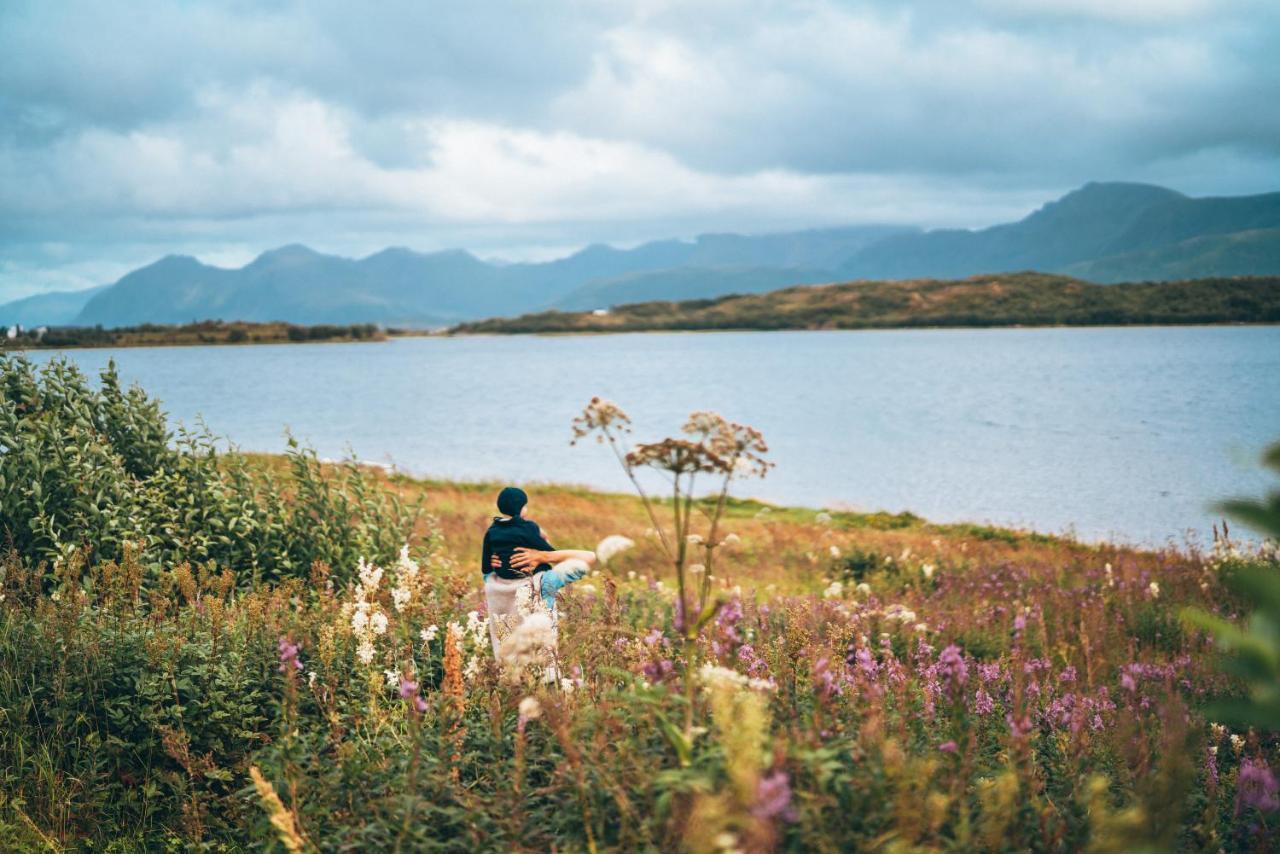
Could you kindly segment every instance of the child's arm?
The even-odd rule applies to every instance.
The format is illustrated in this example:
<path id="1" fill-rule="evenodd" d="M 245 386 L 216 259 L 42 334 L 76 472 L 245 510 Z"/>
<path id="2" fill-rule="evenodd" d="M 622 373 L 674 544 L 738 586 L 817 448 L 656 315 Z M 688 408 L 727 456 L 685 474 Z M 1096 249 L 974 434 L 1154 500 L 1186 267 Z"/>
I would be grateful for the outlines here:
<path id="1" fill-rule="evenodd" d="M 594 551 L 586 550 L 563 549 L 559 550 L 543 550 L 520 547 L 516 549 L 510 561 L 513 568 L 521 569 L 532 568 L 544 563 L 557 564 L 567 560 L 576 558 L 583 561 L 590 567 L 594 567 L 597 563 L 597 557 Z"/>

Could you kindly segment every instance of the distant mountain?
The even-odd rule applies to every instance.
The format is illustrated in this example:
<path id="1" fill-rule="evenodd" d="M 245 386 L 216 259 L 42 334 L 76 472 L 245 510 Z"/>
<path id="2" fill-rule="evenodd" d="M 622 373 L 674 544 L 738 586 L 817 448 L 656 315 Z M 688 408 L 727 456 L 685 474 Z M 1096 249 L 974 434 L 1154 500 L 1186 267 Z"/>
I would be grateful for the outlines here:
<path id="1" fill-rule="evenodd" d="M 1091 183 L 1047 205 L 1018 222 L 977 230 L 941 230 L 886 238 L 852 255 L 840 269 L 843 278 L 892 279 L 923 277 L 960 277 L 978 274 L 1032 269 L 1047 272 L 1088 271 L 1091 263 L 1127 257 L 1114 268 L 1098 262 L 1096 281 L 1113 282 L 1122 279 L 1160 279 L 1170 277 L 1161 253 L 1194 238 L 1280 228 L 1280 193 L 1243 197 L 1194 199 L 1164 188 L 1131 183 Z M 1272 233 L 1255 239 L 1251 253 L 1259 265 L 1239 263 L 1219 251 L 1225 244 L 1188 245 L 1175 252 L 1186 275 L 1280 274 L 1280 250 Z M 1143 266 L 1137 253 L 1146 253 L 1151 265 Z M 1259 250 L 1257 242 L 1272 244 L 1270 251 Z"/>
<path id="2" fill-rule="evenodd" d="M 549 308 L 594 309 L 635 302 L 718 297 L 733 293 L 759 293 L 787 285 L 864 279 L 949 278 L 1022 270 L 1067 274 L 1099 283 L 1220 276 L 1280 274 L 1280 193 L 1230 198 L 1192 198 L 1165 188 L 1133 183 L 1091 183 L 1046 205 L 1020 221 L 977 230 L 863 226 L 760 235 L 710 234 L 691 240 L 661 240 L 626 249 L 594 244 L 568 257 L 545 263 L 490 263 L 459 249 L 425 254 L 395 247 L 359 260 L 326 255 L 296 244 L 267 252 L 240 269 L 221 269 L 184 256 L 170 256 L 133 272 L 90 297 L 71 321 L 72 294 L 63 302 L 0 305 L 0 320 L 39 309 L 42 322 L 114 327 L 146 323 L 182 323 L 203 319 L 343 324 L 368 322 L 406 326 L 442 326 L 484 317 L 517 315 Z"/>
<path id="3" fill-rule="evenodd" d="M 372 322 L 408 326 L 442 326 L 462 320 L 502 314 L 517 314 L 551 305 L 585 288 L 574 304 L 660 293 L 679 297 L 690 292 L 719 294 L 742 286 L 758 292 L 797 281 L 821 281 L 829 275 L 810 271 L 817 265 L 827 266 L 884 237 L 909 231 L 900 227 L 866 226 L 759 236 L 705 235 L 692 241 L 662 240 L 626 250 L 594 244 L 564 259 L 543 263 L 498 264 L 485 262 L 460 249 L 426 254 L 393 247 L 358 261 L 322 254 L 297 244 L 266 252 L 244 267 L 232 270 L 212 267 L 186 256 L 170 256 L 129 274 L 89 301 L 74 322 L 81 325 L 125 326 L 148 322 L 178 324 L 203 319 L 229 319 L 264 322 L 278 320 L 312 324 Z M 753 268 L 764 259 L 776 259 L 767 270 Z"/>
<path id="4" fill-rule="evenodd" d="M 80 291 L 60 291 L 38 294 L 0 305 L 0 326 L 20 325 L 26 328 L 69 324 L 75 319 L 88 301 L 107 285 Z"/>

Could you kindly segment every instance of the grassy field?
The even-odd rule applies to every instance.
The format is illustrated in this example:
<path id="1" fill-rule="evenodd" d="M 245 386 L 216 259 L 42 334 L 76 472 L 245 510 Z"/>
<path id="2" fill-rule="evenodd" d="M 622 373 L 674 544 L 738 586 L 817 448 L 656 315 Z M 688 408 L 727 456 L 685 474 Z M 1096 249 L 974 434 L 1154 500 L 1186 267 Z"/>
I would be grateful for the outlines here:
<path id="1" fill-rule="evenodd" d="M 327 341 L 385 341 L 388 334 L 371 324 L 301 326 L 282 322 L 268 323 L 233 322 L 210 320 L 181 325 L 146 324 L 141 326 L 106 329 L 95 327 L 52 327 L 41 333 L 29 329 L 13 339 L 0 338 L 0 350 L 59 349 L 94 347 L 129 347 L 300 343 Z"/>
<path id="2" fill-rule="evenodd" d="M 1265 277 L 1096 285 L 1062 276 L 1028 272 L 976 276 L 962 280 L 862 281 L 838 284 L 793 287 L 768 293 L 679 302 L 649 302 L 616 307 L 604 313 L 554 311 L 461 324 L 450 330 L 455 334 L 496 334 L 702 330 L 852 329 L 874 328 L 1139 325 L 1280 322 L 1280 277 Z"/>
<path id="3" fill-rule="evenodd" d="M 169 437 L 158 407 L 107 370 L 96 388 L 64 360 L 41 367 L 0 358 L 0 538 L 11 545 L 0 558 L 0 850 L 915 851 L 1271 851 L 1279 812 L 1280 554 L 1275 548 L 1141 551 L 978 526 L 932 524 L 908 515 L 839 513 L 738 501 L 657 502 L 652 517 L 636 497 L 530 484 L 531 512 L 558 547 L 596 548 L 609 559 L 560 594 L 555 617 L 536 605 L 491 648 L 478 555 L 497 485 L 423 481 L 349 463 L 325 464 L 295 445 L 283 457 L 225 455 L 200 436 Z M 633 449 L 629 461 L 742 472 L 713 416 L 694 414 L 683 436 Z M 1280 493 L 1233 510 L 1280 534 Z M 595 425 L 617 409 L 593 400 Z M 750 428 L 728 425 L 753 449 Z"/>

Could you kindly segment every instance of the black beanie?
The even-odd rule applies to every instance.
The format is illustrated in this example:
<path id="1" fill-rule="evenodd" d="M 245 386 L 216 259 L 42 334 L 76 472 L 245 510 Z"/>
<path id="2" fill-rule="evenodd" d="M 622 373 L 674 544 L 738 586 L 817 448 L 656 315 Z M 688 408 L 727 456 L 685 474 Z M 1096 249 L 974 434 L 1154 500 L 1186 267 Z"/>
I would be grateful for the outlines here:
<path id="1" fill-rule="evenodd" d="M 517 517 L 528 501 L 527 495 L 523 490 L 516 487 L 507 486 L 501 490 L 497 499 L 497 506 L 502 515 Z"/>

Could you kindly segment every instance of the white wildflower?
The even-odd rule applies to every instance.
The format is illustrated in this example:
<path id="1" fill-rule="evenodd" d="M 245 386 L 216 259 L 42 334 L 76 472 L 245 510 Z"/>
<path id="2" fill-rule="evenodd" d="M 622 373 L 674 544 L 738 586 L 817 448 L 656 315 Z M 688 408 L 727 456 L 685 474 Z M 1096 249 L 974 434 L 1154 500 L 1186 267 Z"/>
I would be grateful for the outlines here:
<path id="1" fill-rule="evenodd" d="M 691 534 L 686 537 L 688 543 L 691 545 L 699 545 L 703 543 L 704 539 L 701 535 L 697 534 Z"/>
<path id="2" fill-rule="evenodd" d="M 633 581 L 636 579 L 637 575 L 635 571 L 628 571 L 627 576 L 629 580 Z"/>
<path id="3" fill-rule="evenodd" d="M 387 616 L 382 611 L 376 611 L 371 616 L 369 620 L 369 625 L 372 632 L 376 635 L 380 635 L 385 634 L 388 624 Z"/>
<path id="4" fill-rule="evenodd" d="M 1152 598 L 1158 598 L 1160 594 L 1160 588 L 1158 582 L 1152 581 L 1148 587 L 1148 592 Z"/>
<path id="5" fill-rule="evenodd" d="M 841 557 L 841 551 L 838 546 L 832 544 L 829 548 L 829 553 L 831 557 L 837 559 Z"/>
<path id="6" fill-rule="evenodd" d="M 927 624 L 923 622 L 915 623 L 914 630 L 919 633 L 925 633 L 929 630 Z"/>
<path id="7" fill-rule="evenodd" d="M 466 629 L 471 638 L 474 645 L 481 648 L 486 642 L 488 633 L 487 628 L 487 622 L 479 616 L 478 611 L 473 610 L 468 612 Z"/>
<path id="8" fill-rule="evenodd" d="M 590 583 L 582 583 L 577 585 L 577 589 L 580 595 L 587 596 L 594 596 L 598 593 L 596 586 Z"/>
<path id="9" fill-rule="evenodd" d="M 538 699 L 531 696 L 527 696 L 520 701 L 518 709 L 520 716 L 526 720 L 533 720 L 539 718 L 542 713 L 542 708 Z"/>
<path id="10" fill-rule="evenodd" d="M 540 611 L 525 617 L 503 640 L 499 648 L 499 657 L 508 667 L 521 668 L 530 664 L 544 663 L 549 654 L 555 651 L 557 636 L 555 627 L 549 614 Z"/>
<path id="11" fill-rule="evenodd" d="M 726 547 L 735 547 L 741 544 L 741 537 L 735 533 L 730 533 L 721 541 L 720 545 Z"/>
<path id="12" fill-rule="evenodd" d="M 1245 745 L 1245 738 L 1242 736 L 1234 733 L 1230 735 L 1230 740 L 1233 751 L 1238 755 L 1240 755 Z"/>
<path id="13" fill-rule="evenodd" d="M 883 613 L 885 618 L 903 623 L 912 623 L 916 622 L 916 616 L 915 612 L 900 604 L 894 604 L 887 607 Z"/>
<path id="14" fill-rule="evenodd" d="M 706 570 L 705 566 L 699 562 L 688 567 L 688 572 L 694 575 L 699 575 L 705 572 Z"/>
<path id="15" fill-rule="evenodd" d="M 607 564 L 619 554 L 635 546 L 634 541 L 627 537 L 615 534 L 606 537 L 598 543 L 595 552 L 601 564 Z"/>
<path id="16" fill-rule="evenodd" d="M 396 670 L 386 669 L 384 672 L 384 678 L 387 687 L 398 687 L 400 674 Z"/>
<path id="17" fill-rule="evenodd" d="M 411 591 L 407 588 L 403 587 L 398 587 L 392 590 L 393 606 L 397 612 L 403 612 L 404 608 L 408 605 L 412 597 Z"/>
<path id="18" fill-rule="evenodd" d="M 480 672 L 480 660 L 478 655 L 471 655 L 463 671 L 463 675 L 465 679 L 470 680 L 474 679 Z"/>
<path id="19" fill-rule="evenodd" d="M 843 584 L 839 581 L 832 581 L 823 592 L 823 598 L 829 599 L 840 598 L 843 596 Z"/>
<path id="20" fill-rule="evenodd" d="M 934 565 L 929 563 L 921 564 L 921 572 L 926 580 L 931 579 L 936 569 Z"/>
<path id="21" fill-rule="evenodd" d="M 868 583 L 862 582 L 857 585 L 855 589 L 859 595 L 870 596 L 873 591 Z"/>
<path id="22" fill-rule="evenodd" d="M 353 632 L 358 634 L 364 632 L 368 626 L 369 620 L 369 616 L 366 609 L 358 609 L 353 612 L 351 619 L 351 625 Z"/>
<path id="23" fill-rule="evenodd" d="M 816 514 L 815 517 L 815 522 L 822 524 L 828 524 L 834 519 L 830 513 L 824 511 Z"/>
<path id="24" fill-rule="evenodd" d="M 439 634 L 439 627 L 435 623 L 421 630 L 420 637 L 424 643 L 428 643 L 436 639 Z"/>
<path id="25" fill-rule="evenodd" d="M 318 675 L 316 671 L 313 670 L 308 672 L 307 677 L 308 682 L 308 686 L 314 688 L 315 683 L 318 677 Z"/>
<path id="26" fill-rule="evenodd" d="M 371 641 L 367 638 L 361 640 L 356 650 L 357 658 L 364 664 L 370 664 L 374 657 L 374 648 Z"/>
<path id="27" fill-rule="evenodd" d="M 573 680 L 566 677 L 561 677 L 559 686 L 562 692 L 567 693 L 565 694 L 571 693 L 575 690 L 576 684 Z"/>

